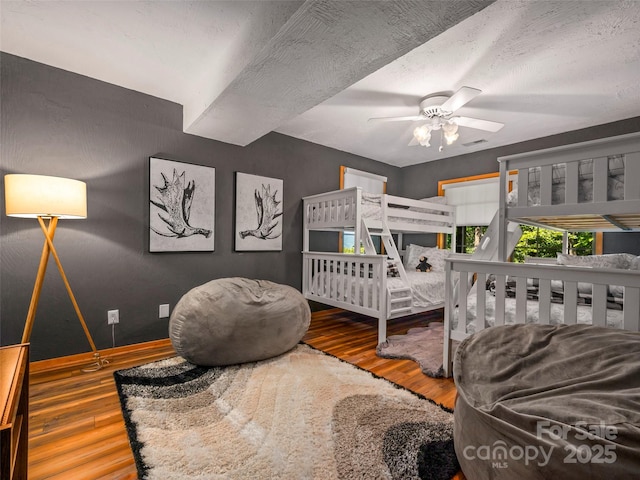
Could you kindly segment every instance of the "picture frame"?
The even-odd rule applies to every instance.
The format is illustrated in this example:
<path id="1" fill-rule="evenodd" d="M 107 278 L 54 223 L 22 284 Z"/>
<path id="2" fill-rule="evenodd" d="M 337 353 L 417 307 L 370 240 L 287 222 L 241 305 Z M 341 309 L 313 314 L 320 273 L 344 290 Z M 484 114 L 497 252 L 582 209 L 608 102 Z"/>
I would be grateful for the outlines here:
<path id="1" fill-rule="evenodd" d="M 213 252 L 215 244 L 215 168 L 199 165 L 154 157 L 149 157 L 149 249 L 150 253 L 165 252 Z"/>
<path id="2" fill-rule="evenodd" d="M 235 179 L 235 251 L 282 251 L 282 219 L 284 203 L 283 179 L 279 179 L 256 175 L 236 172 Z"/>

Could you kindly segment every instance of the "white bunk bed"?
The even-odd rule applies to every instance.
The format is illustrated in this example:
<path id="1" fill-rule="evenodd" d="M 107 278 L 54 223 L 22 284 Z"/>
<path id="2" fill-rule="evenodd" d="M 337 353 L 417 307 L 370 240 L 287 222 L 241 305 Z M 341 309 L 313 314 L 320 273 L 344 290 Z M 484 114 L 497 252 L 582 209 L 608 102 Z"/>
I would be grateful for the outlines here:
<path id="1" fill-rule="evenodd" d="M 451 375 L 453 339 L 460 341 L 488 326 L 512 323 L 568 324 L 585 323 L 640 331 L 640 281 L 639 258 L 631 268 L 594 268 L 583 266 L 536 263 L 522 264 L 506 262 L 509 252 L 507 228 L 512 222 L 570 231 L 640 231 L 640 132 L 616 137 L 499 158 L 500 166 L 500 193 L 498 262 L 479 261 L 457 254 L 446 261 L 445 330 L 443 365 L 446 377 Z M 624 299 L 622 310 L 607 309 L 607 297 L 611 285 L 623 287 Z M 552 303 L 552 284 L 563 281 L 563 304 Z M 591 305 L 578 305 L 578 291 L 585 288 L 590 291 Z M 508 196 L 510 174 L 514 169 L 518 172 L 517 189 Z M 485 290 L 486 280 L 495 277 L 495 296 Z M 506 290 L 508 281 L 513 285 L 511 297 Z M 531 287 L 536 284 L 535 300 L 531 298 Z"/>
<path id="2" fill-rule="evenodd" d="M 450 233 L 455 241 L 455 208 L 445 204 L 404 198 L 385 194 L 370 194 L 357 187 L 310 196 L 303 198 L 303 265 L 302 292 L 307 299 L 378 318 L 378 343 L 386 341 L 387 320 L 444 307 L 444 272 L 415 273 L 406 271 L 392 235 L 397 233 L 398 243 L 402 244 L 402 233 Z M 354 232 L 355 254 L 350 254 L 309 251 L 311 231 Z M 424 281 L 440 288 L 441 294 L 429 296 L 430 286 L 418 288 Z M 373 236 L 379 236 L 386 254 L 375 251 Z M 362 243 L 365 247 L 365 254 L 361 253 L 357 247 Z M 397 272 L 397 277 L 390 276 L 389 271 Z"/>

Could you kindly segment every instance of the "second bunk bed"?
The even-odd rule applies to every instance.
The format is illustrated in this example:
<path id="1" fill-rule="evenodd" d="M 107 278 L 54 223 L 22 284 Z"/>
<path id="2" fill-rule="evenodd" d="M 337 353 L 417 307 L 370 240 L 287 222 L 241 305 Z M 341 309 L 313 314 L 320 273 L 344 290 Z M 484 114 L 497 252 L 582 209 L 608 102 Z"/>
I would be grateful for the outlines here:
<path id="1" fill-rule="evenodd" d="M 402 245 L 402 233 L 425 234 L 451 233 L 454 246 L 456 230 L 455 208 L 442 203 L 442 197 L 422 200 L 417 200 L 384 194 L 370 194 L 357 187 L 309 196 L 303 198 L 303 265 L 302 292 L 307 299 L 373 317 L 378 320 L 378 344 L 386 341 L 387 320 L 444 307 L 444 259 L 450 252 L 443 250 L 409 245 L 404 253 L 404 261 L 397 244 Z M 310 250 L 310 238 L 313 231 L 349 232 L 354 234 L 354 253 L 316 252 Z M 429 272 L 416 272 L 416 264 L 420 255 L 425 255 L 433 266 Z M 364 253 L 359 249 L 360 244 L 364 247 Z M 381 241 L 373 242 L 377 236 Z"/>
<path id="2" fill-rule="evenodd" d="M 640 231 L 640 132 L 620 136 L 499 158 L 500 168 L 500 198 L 498 238 L 499 262 L 476 260 L 460 255 L 453 255 L 446 263 L 445 334 L 443 360 L 445 375 L 451 375 L 453 341 L 460 341 L 489 326 L 514 323 L 565 324 L 584 324 L 621 328 L 634 331 L 640 331 L 640 257 L 626 253 L 580 257 L 562 254 L 556 259 L 529 259 L 525 264 L 508 262 L 508 226 L 514 223 L 568 231 L 615 232 Z M 510 193 L 511 171 L 518 171 L 516 184 Z"/>

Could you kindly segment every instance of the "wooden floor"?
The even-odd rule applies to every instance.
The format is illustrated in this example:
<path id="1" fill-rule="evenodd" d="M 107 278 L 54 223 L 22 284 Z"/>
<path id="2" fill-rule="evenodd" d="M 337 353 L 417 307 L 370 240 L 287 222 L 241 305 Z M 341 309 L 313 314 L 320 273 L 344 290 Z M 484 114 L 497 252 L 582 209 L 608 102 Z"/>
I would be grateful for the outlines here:
<path id="1" fill-rule="evenodd" d="M 122 416 L 112 372 L 175 355 L 168 339 L 130 347 L 123 347 L 105 351 L 110 363 L 104 370 L 85 374 L 81 370 L 91 357 L 83 355 L 59 359 L 32 363 L 30 381 L 29 471 L 29 479 L 95 480 L 100 479 L 136 479 L 137 475 Z M 414 362 L 406 360 L 389 360 L 376 357 L 377 330 L 374 319 L 336 309 L 313 313 L 311 326 L 303 340 L 307 343 L 419 393 L 452 409 L 455 396 L 455 387 L 451 379 L 432 379 L 422 374 Z M 426 320 L 435 318 L 430 314 L 389 322 L 389 335 L 405 333 L 408 328 L 426 325 Z"/>
<path id="2" fill-rule="evenodd" d="M 417 363 L 409 360 L 392 360 L 378 357 L 375 352 L 377 344 L 377 320 L 372 318 L 337 309 L 314 312 L 311 326 L 303 339 L 308 344 L 374 373 L 424 396 L 448 408 L 453 409 L 456 391 L 453 379 L 435 379 L 425 376 L 421 371 Z M 387 335 L 404 334 L 410 328 L 425 326 L 434 319 L 442 320 L 442 310 L 394 320 L 388 322 Z"/>

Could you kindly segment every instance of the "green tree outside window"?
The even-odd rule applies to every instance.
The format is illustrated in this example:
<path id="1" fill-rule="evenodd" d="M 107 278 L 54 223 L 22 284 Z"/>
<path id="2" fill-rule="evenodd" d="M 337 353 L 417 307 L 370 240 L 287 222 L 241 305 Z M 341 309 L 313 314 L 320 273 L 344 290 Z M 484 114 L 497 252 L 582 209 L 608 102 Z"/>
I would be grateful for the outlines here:
<path id="1" fill-rule="evenodd" d="M 526 225 L 520 225 L 523 233 L 521 238 L 515 249 L 512 260 L 521 264 L 527 256 L 532 257 L 555 258 L 562 250 L 563 232 L 545 229 Z M 487 227 L 483 226 L 464 226 L 457 229 L 458 244 L 455 251 L 461 253 L 473 253 Z M 589 232 L 578 232 L 568 234 L 569 253 L 576 255 L 590 255 L 593 251 L 593 234 Z M 451 249 L 451 235 L 446 236 L 446 248 Z"/>

